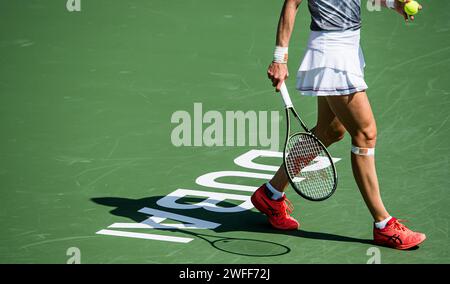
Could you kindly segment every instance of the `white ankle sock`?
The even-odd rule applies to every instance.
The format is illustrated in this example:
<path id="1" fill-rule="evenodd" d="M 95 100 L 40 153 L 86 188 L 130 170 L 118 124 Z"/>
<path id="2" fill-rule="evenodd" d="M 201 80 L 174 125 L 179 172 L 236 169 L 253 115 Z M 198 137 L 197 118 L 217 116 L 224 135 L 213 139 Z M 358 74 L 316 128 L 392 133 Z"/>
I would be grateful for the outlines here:
<path id="1" fill-rule="evenodd" d="M 271 191 L 272 195 L 271 199 L 276 200 L 277 200 L 283 197 L 284 196 L 284 192 L 281 192 L 277 190 L 268 182 L 267 181 L 266 186 L 270 191 Z"/>
<path id="2" fill-rule="evenodd" d="M 392 218 L 390 215 L 389 217 L 379 222 L 377 222 L 375 223 L 375 227 L 379 229 L 384 229 L 387 224 Z"/>

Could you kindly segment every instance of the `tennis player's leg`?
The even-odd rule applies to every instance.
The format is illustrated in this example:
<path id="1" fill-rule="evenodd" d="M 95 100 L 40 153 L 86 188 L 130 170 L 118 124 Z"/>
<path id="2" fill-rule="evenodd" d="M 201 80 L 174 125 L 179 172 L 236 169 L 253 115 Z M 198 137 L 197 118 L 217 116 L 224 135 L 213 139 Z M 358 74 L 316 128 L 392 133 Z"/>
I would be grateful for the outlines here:
<path id="1" fill-rule="evenodd" d="M 370 154 L 376 145 L 377 131 L 376 124 L 369 101 L 365 92 L 360 92 L 346 96 L 332 96 L 326 97 L 330 107 L 351 135 L 353 146 L 358 148 L 352 148 L 351 156 L 352 168 L 355 179 L 369 210 L 375 221 L 374 228 L 374 240 L 376 244 L 383 245 L 399 249 L 407 249 L 417 245 L 425 240 L 426 236 L 421 233 L 413 232 L 395 218 L 391 217 L 387 211 L 382 201 L 379 186 L 375 165 L 375 156 Z"/>
<path id="2" fill-rule="evenodd" d="M 374 149 L 376 144 L 377 132 L 376 124 L 369 101 L 365 92 L 361 92 L 350 95 L 344 96 L 332 96 L 326 97 L 330 107 L 344 125 L 352 137 L 352 144 L 357 147 L 370 149 Z M 380 193 L 377 175 L 375 167 L 375 155 L 357 155 L 351 152 L 352 169 L 357 184 L 370 211 L 373 217 L 376 222 L 386 219 L 389 215 L 383 204 Z"/>
<path id="3" fill-rule="evenodd" d="M 283 230 L 291 230 L 299 228 L 299 222 L 289 215 L 293 209 L 283 192 L 288 184 L 288 178 L 282 164 L 270 182 L 263 185 L 254 192 L 251 198 L 253 205 L 260 211 L 267 215 L 270 224 L 275 228 Z M 331 110 L 325 98 L 319 96 L 318 101 L 318 121 L 316 127 L 311 131 L 327 146 L 343 138 L 345 133 L 345 129 Z"/>
<path id="4" fill-rule="evenodd" d="M 328 104 L 326 97 L 317 97 L 317 123 L 315 127 L 311 130 L 316 137 L 327 147 L 328 147 L 334 143 L 340 141 L 344 136 L 346 129 L 333 112 Z M 283 165 L 282 164 L 274 176 L 269 183 L 276 189 L 281 192 L 284 192 L 289 182 Z"/>

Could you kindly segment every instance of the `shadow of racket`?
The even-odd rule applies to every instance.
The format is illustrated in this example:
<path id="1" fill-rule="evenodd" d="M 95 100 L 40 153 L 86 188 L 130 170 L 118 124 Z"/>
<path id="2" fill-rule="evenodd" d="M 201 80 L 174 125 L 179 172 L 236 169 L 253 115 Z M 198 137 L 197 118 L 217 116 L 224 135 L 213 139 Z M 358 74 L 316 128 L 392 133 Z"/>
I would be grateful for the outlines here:
<path id="1" fill-rule="evenodd" d="M 228 253 L 242 256 L 257 257 L 271 257 L 284 255 L 289 253 L 291 250 L 290 248 L 284 245 L 269 241 L 245 238 L 223 237 L 197 233 L 195 232 L 183 230 L 176 230 L 176 231 L 191 235 L 195 237 L 203 240 L 207 242 L 214 248 L 220 251 Z"/>

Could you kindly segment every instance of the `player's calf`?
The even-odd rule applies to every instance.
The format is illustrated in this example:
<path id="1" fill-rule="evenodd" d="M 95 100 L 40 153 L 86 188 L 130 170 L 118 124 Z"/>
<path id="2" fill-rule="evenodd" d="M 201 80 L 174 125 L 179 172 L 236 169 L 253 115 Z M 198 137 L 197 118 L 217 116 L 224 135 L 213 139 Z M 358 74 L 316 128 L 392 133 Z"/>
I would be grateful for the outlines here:
<path id="1" fill-rule="evenodd" d="M 345 128 L 341 125 L 341 126 L 334 127 L 330 126 L 323 130 L 316 126 L 312 131 L 315 136 L 327 147 L 342 140 L 344 137 L 346 132 Z"/>

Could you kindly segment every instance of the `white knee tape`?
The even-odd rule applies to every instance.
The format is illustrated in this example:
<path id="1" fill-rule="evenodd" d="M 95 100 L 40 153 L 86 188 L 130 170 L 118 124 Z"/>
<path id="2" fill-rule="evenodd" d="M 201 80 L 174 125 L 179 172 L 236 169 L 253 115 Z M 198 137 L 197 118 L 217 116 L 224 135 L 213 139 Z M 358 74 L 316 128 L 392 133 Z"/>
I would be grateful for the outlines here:
<path id="1" fill-rule="evenodd" d="M 368 156 L 373 156 L 375 152 L 375 148 L 362 148 L 352 145 L 351 152 L 357 155 Z"/>

